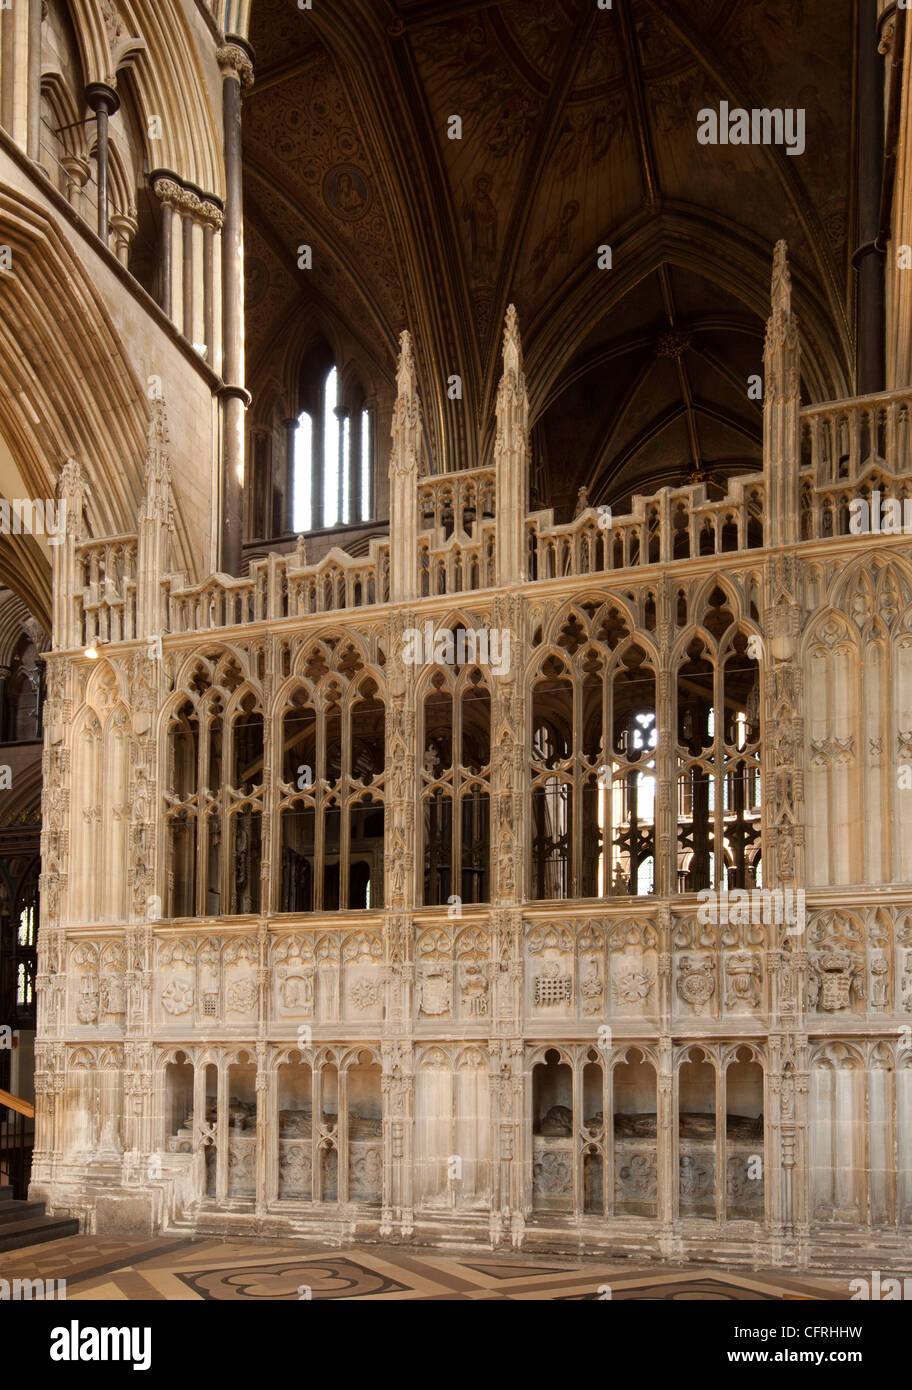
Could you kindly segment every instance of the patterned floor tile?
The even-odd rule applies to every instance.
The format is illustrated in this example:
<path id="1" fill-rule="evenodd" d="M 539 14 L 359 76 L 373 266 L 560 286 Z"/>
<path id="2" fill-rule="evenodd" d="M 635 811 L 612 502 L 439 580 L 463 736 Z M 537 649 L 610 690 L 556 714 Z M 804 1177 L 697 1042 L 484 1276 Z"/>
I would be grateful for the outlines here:
<path id="1" fill-rule="evenodd" d="M 82 1302 L 144 1300 L 277 1302 L 310 1300 L 393 1301 L 592 1301 L 604 1298 L 649 1301 L 767 1301 L 844 1300 L 850 1296 L 846 1281 L 774 1271 L 727 1271 L 651 1265 L 642 1267 L 570 1258 L 565 1262 L 522 1256 L 476 1258 L 378 1245 L 342 1249 L 282 1241 L 252 1241 L 163 1237 L 149 1241 L 75 1235 L 56 1242 L 0 1255 L 0 1277 L 66 1278 L 68 1299 Z"/>

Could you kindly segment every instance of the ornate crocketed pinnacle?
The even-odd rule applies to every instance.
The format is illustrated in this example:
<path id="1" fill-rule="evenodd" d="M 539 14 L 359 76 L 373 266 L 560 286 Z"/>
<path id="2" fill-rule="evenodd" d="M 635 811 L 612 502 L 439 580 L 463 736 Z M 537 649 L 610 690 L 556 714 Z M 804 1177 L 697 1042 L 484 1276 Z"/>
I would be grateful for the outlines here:
<path id="1" fill-rule="evenodd" d="M 791 281 L 788 260 L 788 248 L 786 240 L 779 240 L 774 248 L 771 288 L 771 303 L 773 314 L 781 311 L 787 314 L 791 311 Z"/>
<path id="2" fill-rule="evenodd" d="M 397 398 L 392 418 L 391 431 L 393 445 L 390 463 L 390 478 L 412 473 L 419 477 L 421 471 L 421 462 L 419 458 L 419 434 L 421 422 L 420 406 L 411 337 L 406 329 L 400 334 L 400 350 L 397 371 Z"/>
<path id="3" fill-rule="evenodd" d="M 783 373 L 780 361 L 773 355 L 777 348 L 799 349 L 798 318 L 791 309 L 791 280 L 788 259 L 787 243 L 781 239 L 774 248 L 771 288 L 771 315 L 767 322 L 765 342 L 765 355 L 768 377 L 764 399 L 767 406 L 786 394 L 797 394 L 799 388 L 797 362 Z"/>
<path id="4" fill-rule="evenodd" d="M 417 383 L 415 374 L 413 352 L 411 336 L 408 330 L 403 330 L 400 336 L 400 350 L 397 371 L 397 393 L 400 398 L 413 399 L 417 394 Z"/>
<path id="5" fill-rule="evenodd" d="M 523 369 L 523 359 L 517 311 L 514 304 L 510 304 L 506 312 L 503 345 L 503 359 L 504 375 L 514 374 L 517 380 L 521 376 Z"/>
<path id="6" fill-rule="evenodd" d="M 81 528 L 83 507 L 85 498 L 86 484 L 81 464 L 75 458 L 68 458 L 61 467 L 57 492 L 60 499 L 66 502 L 66 534 L 77 535 Z"/>
<path id="7" fill-rule="evenodd" d="M 254 77 L 253 66 L 250 56 L 241 45 L 230 41 L 216 51 L 216 58 L 223 76 L 236 75 L 243 91 L 253 85 Z"/>
<path id="8" fill-rule="evenodd" d="M 171 482 L 171 469 L 169 449 L 170 444 L 164 400 L 158 399 L 153 402 L 151 419 L 147 439 L 147 449 L 144 468 L 144 475 L 148 501 L 154 496 L 166 503 Z"/>

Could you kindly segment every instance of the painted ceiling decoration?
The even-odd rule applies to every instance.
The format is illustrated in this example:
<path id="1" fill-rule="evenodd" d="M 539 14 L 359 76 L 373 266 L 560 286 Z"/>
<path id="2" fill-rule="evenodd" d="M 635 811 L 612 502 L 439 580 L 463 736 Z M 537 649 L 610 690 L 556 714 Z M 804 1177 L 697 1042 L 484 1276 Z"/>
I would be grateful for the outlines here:
<path id="1" fill-rule="evenodd" d="M 366 370 L 391 383 L 399 331 L 411 330 L 436 469 L 470 468 L 491 457 L 501 327 L 508 302 L 516 303 L 523 335 L 540 501 L 567 510 L 584 484 L 592 500 L 620 504 L 634 491 L 699 479 L 718 480 L 760 465 L 762 404 L 748 395 L 748 378 L 760 372 L 771 250 L 778 238 L 787 239 L 805 347 L 805 398 L 844 397 L 852 383 L 853 110 L 844 85 L 853 63 L 852 8 L 758 0 L 632 0 L 605 12 L 586 0 L 507 0 L 359 0 L 302 11 L 282 0 L 253 0 L 248 26 L 257 77 L 244 109 L 248 379 L 254 391 L 283 376 L 289 352 L 301 353 L 316 332 L 357 345 Z M 806 111 L 806 150 L 793 159 L 781 145 L 708 147 L 697 140 L 699 110 L 731 106 L 801 108 Z M 314 270 L 298 270 L 297 247 L 313 247 Z M 463 401 L 447 399 L 447 378 L 462 377 Z M 611 270 L 597 269 L 599 246 L 611 247 Z M 460 140 L 447 136 L 454 114 L 463 122 Z"/>

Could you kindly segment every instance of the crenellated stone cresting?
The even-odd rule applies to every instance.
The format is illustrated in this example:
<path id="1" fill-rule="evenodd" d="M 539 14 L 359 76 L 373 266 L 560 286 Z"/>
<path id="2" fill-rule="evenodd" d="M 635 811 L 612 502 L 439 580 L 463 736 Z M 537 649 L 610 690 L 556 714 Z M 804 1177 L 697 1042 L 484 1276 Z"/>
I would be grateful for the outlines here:
<path id="1" fill-rule="evenodd" d="M 640 568 L 682 560 L 763 548 L 764 480 L 760 474 L 733 479 L 725 499 L 708 500 L 704 484 L 661 491 L 653 497 L 634 497 L 632 512 L 605 525 L 599 510 L 589 507 L 569 524 L 555 525 L 551 510 L 525 517 L 528 582 Z M 252 563 L 249 576 L 237 579 L 216 573 L 197 585 L 187 585 L 185 574 L 167 574 L 160 579 L 162 635 L 211 631 L 257 622 L 342 612 L 391 602 L 390 555 L 397 539 L 372 538 L 368 557 L 353 557 L 336 546 L 317 563 L 307 565 L 303 540 L 292 554 L 273 553 Z M 418 599 L 497 589 L 496 569 L 497 528 L 493 510 L 493 476 L 489 470 L 474 471 L 421 481 L 419 507 L 433 523 L 418 531 Z M 120 536 L 79 543 L 76 548 L 77 631 L 58 647 L 127 641 L 153 633 L 141 632 L 137 611 L 137 536 Z M 470 505 L 482 513 L 469 520 L 466 514 Z M 462 525 L 453 524 L 462 509 Z"/>
<path id="2" fill-rule="evenodd" d="M 570 523 L 556 524 L 550 509 L 526 516 L 527 580 L 533 582 L 633 570 L 766 548 L 766 481 L 760 473 L 733 478 L 724 499 L 708 499 L 705 484 L 663 489 L 652 496 L 634 496 L 631 513 L 606 520 L 604 511 L 590 506 Z M 237 579 L 217 574 L 194 586 L 181 574 L 166 575 L 160 581 L 165 632 L 176 634 L 211 631 L 255 622 L 342 612 L 390 602 L 390 553 L 396 539 L 372 539 L 368 557 L 354 557 L 335 547 L 316 564 L 302 563 L 303 547 L 288 555 L 274 553 L 252 563 L 249 577 Z M 418 598 L 481 592 L 496 589 L 496 519 L 487 513 L 454 527 L 453 519 L 486 470 L 472 470 L 463 488 L 463 474 L 434 478 L 433 500 L 425 478 L 421 485 L 425 515 L 434 520 L 418 532 Z M 128 641 L 142 635 L 137 618 L 137 537 L 121 536 L 80 543 L 76 548 L 78 628 L 71 645 Z M 912 503 L 912 466 L 893 472 L 878 455 L 851 467 L 829 485 L 816 483 L 817 467 L 801 469 L 801 542 L 849 535 L 849 504 L 876 491 Z M 848 428 L 850 401 L 833 410 L 816 407 L 805 415 L 820 438 Z M 891 414 L 906 432 L 905 412 L 887 405 L 880 424 Z M 854 419 L 868 419 L 872 408 L 867 397 Z"/>
<path id="3" fill-rule="evenodd" d="M 292 556 L 273 554 L 252 563 L 249 579 L 233 579 L 219 574 L 199 585 L 185 586 L 178 575 L 165 580 L 167 591 L 166 610 L 169 633 L 206 631 L 255 622 L 351 610 L 389 601 L 389 542 L 376 539 L 371 540 L 369 558 L 353 557 L 335 547 L 315 565 L 301 564 L 302 548 Z"/>
<path id="4" fill-rule="evenodd" d="M 537 580 L 636 568 L 711 555 L 760 549 L 764 546 L 765 487 L 762 474 L 748 474 L 731 480 L 727 496 L 720 500 L 709 500 L 703 483 L 677 489 L 664 488 L 651 497 L 633 496 L 631 514 L 613 518 L 606 509 L 588 507 L 570 523 L 555 526 L 551 510 L 531 514 L 526 521 L 529 552 L 528 579 Z"/>
<path id="5" fill-rule="evenodd" d="M 808 472 L 814 487 L 825 488 L 830 484 L 859 485 L 873 466 L 895 477 L 912 477 L 912 388 L 903 389 L 802 407 L 800 413 L 802 448 L 802 473 Z"/>
<path id="6" fill-rule="evenodd" d="M 879 492 L 881 503 L 888 498 L 899 503 L 898 525 L 880 527 L 878 517 L 861 526 L 859 531 L 908 532 L 912 520 L 912 390 L 906 389 L 804 408 L 801 412 L 802 450 L 800 480 L 800 540 L 820 540 L 852 534 L 852 503 L 871 503 L 872 493 Z"/>
<path id="7" fill-rule="evenodd" d="M 86 647 L 98 641 L 106 643 L 133 640 L 137 635 L 137 568 L 138 538 L 132 534 L 99 540 L 84 542 L 76 546 L 76 570 L 82 620 L 82 639 Z"/>
<path id="8" fill-rule="evenodd" d="M 258 622 L 341 612 L 385 604 L 499 590 L 516 585 L 624 571 L 762 550 L 849 534 L 849 504 L 878 488 L 912 505 L 911 389 L 801 408 L 799 394 L 801 338 L 793 311 L 786 243 L 775 247 L 765 354 L 763 470 L 729 478 L 725 497 L 711 498 L 703 481 L 633 497 L 630 514 L 613 517 L 609 508 L 588 506 L 582 489 L 577 517 L 556 525 L 552 511 L 528 512 L 529 413 L 516 311 L 507 310 L 493 466 L 430 476 L 424 471 L 420 403 L 412 342 L 407 331 L 400 340 L 397 405 L 392 426 L 390 536 L 372 539 L 366 558 L 334 548 L 316 564 L 308 564 L 303 536 L 292 555 L 272 554 L 253 562 L 246 578 L 215 574 L 192 586 L 183 574 L 166 573 L 171 477 L 163 402 L 156 405 L 146 468 L 147 494 L 137 535 L 87 541 L 80 537 L 82 483 L 79 465 L 69 464 L 60 495 L 70 498 L 67 539 L 55 561 L 55 649 L 165 635 L 213 631 Z"/>
<path id="9" fill-rule="evenodd" d="M 420 478 L 418 486 L 418 533 L 443 530 L 447 536 L 452 532 L 469 536 L 472 524 L 495 518 L 496 512 L 496 474 L 494 468 L 478 468 Z"/>

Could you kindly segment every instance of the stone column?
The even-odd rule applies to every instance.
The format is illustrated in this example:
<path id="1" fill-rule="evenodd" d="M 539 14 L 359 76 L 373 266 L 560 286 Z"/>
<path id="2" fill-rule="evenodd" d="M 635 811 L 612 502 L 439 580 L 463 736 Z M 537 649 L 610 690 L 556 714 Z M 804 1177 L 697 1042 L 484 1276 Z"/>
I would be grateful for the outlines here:
<path id="1" fill-rule="evenodd" d="M 385 1041 L 381 1044 L 382 1066 L 381 1084 L 384 1103 L 383 1127 L 384 1145 L 383 1182 L 380 1235 L 387 1238 L 397 1232 L 407 1238 L 413 1232 L 413 1141 L 414 1082 L 412 1044 L 402 1039 Z"/>
<path id="2" fill-rule="evenodd" d="M 211 221 L 207 221 L 202 228 L 203 242 L 202 254 L 203 258 L 203 339 L 207 348 L 206 360 L 215 371 L 216 352 L 215 331 L 215 288 L 214 279 L 215 239 L 216 225 Z"/>
<path id="3" fill-rule="evenodd" d="M 256 1194 L 256 1209 L 258 1214 L 265 1213 L 268 1197 L 267 1187 L 269 1170 L 268 1157 L 268 1146 L 270 1114 L 276 1114 L 275 1108 L 271 1101 L 270 1077 L 267 1072 L 267 1046 L 262 1042 L 257 1044 L 256 1054 L 257 1060 L 257 1069 L 255 1081 L 256 1117 L 255 1186 Z"/>
<path id="4" fill-rule="evenodd" d="M 676 685 L 672 654 L 674 639 L 675 585 L 666 579 L 658 590 L 658 633 L 659 659 L 656 674 L 656 766 L 655 839 L 655 892 L 661 899 L 676 895 L 678 890 L 677 875 L 677 734 L 675 705 Z"/>
<path id="5" fill-rule="evenodd" d="M 286 437 L 285 482 L 284 491 L 284 525 L 282 530 L 295 530 L 295 455 L 297 436 L 298 422 L 297 418 L 289 417 L 283 421 Z"/>
<path id="6" fill-rule="evenodd" d="M 193 221 L 189 215 L 183 218 L 180 253 L 182 260 L 182 332 L 189 342 L 194 342 L 194 308 Z"/>
<path id="7" fill-rule="evenodd" d="M 224 1055 L 219 1058 L 218 1070 L 217 1113 L 216 1132 L 217 1136 L 216 1199 L 219 1206 L 224 1206 L 228 1195 L 229 1183 L 229 1148 L 231 1140 L 231 1132 L 229 1114 L 229 1065 Z"/>
<path id="8" fill-rule="evenodd" d="M 97 123 L 96 160 L 97 176 L 97 228 L 99 237 L 107 247 L 109 232 L 108 147 L 108 118 L 118 111 L 120 103 L 117 93 L 105 83 L 95 82 L 86 87 L 85 99 L 91 110 L 95 112 Z"/>
<path id="9" fill-rule="evenodd" d="M 226 199 L 222 244 L 223 375 L 220 519 L 221 525 L 219 570 L 237 576 L 241 571 L 245 450 L 244 415 L 250 398 L 244 386 L 244 294 L 241 114 L 242 91 L 253 83 L 252 52 L 243 40 L 231 35 L 216 55 L 223 75 L 223 108 Z"/>
<path id="10" fill-rule="evenodd" d="M 421 472 L 421 410 L 410 334 L 405 330 L 400 336 L 400 352 L 397 376 L 397 398 L 391 432 L 393 443 L 389 468 L 390 488 L 390 598 L 393 603 L 402 603 L 418 596 L 417 545 L 418 523 L 417 482 Z"/>
<path id="11" fill-rule="evenodd" d="M 524 851 L 528 838 L 525 810 L 528 761 L 521 674 L 526 669 L 522 605 L 515 596 L 503 595 L 495 601 L 492 623 L 500 632 L 501 651 L 505 656 L 509 639 L 509 664 L 505 663 L 504 675 L 492 677 L 492 754 L 491 797 L 492 819 L 491 831 L 490 902 L 516 906 L 525 900 Z"/>
<path id="12" fill-rule="evenodd" d="M 912 246 L 912 64 L 906 51 L 912 44 L 905 10 L 895 10 L 882 20 L 880 49 L 899 69 L 891 79 L 898 87 L 894 98 L 896 109 L 895 124 L 888 133 L 895 136 L 895 179 L 891 203 L 886 209 L 890 227 L 890 238 L 886 245 L 887 326 L 886 383 L 888 389 L 901 389 L 912 381 L 912 277 L 900 258 L 901 248 Z"/>
<path id="13" fill-rule="evenodd" d="M 114 235 L 114 249 L 118 259 L 124 267 L 128 266 L 130 248 L 138 226 L 135 207 L 131 207 L 128 213 L 115 212 L 111 214 L 110 225 Z"/>
<path id="14" fill-rule="evenodd" d="M 503 372 L 498 391 L 496 410 L 497 432 L 495 447 L 496 493 L 496 582 L 498 586 L 522 583 L 527 579 L 526 520 L 528 510 L 529 464 L 528 404 L 517 315 L 514 305 L 507 309 L 503 345 Z"/>
<path id="15" fill-rule="evenodd" d="M 338 424 L 338 471 L 337 502 L 336 507 L 338 524 L 345 524 L 347 519 L 345 515 L 345 477 L 348 460 L 346 456 L 346 426 L 350 424 L 350 412 L 345 406 L 339 406 L 334 409 Z"/>
<path id="16" fill-rule="evenodd" d="M 57 649 L 78 646 L 80 639 L 80 624 L 76 597 L 81 587 L 77 582 L 76 547 L 82 539 L 83 511 L 85 496 L 85 482 L 80 464 L 76 460 L 68 459 L 61 469 L 58 484 L 58 495 L 61 507 L 65 508 L 63 542 L 53 547 L 52 564 L 53 586 L 52 646 Z"/>
<path id="17" fill-rule="evenodd" d="M 859 243 L 852 257 L 852 264 L 858 273 L 856 389 L 857 395 L 883 391 L 885 382 L 885 266 L 883 249 L 878 243 L 884 148 L 884 92 L 883 61 L 878 49 L 878 0 L 857 0 L 857 45 L 858 59 L 857 82 L 857 192 Z"/>
<path id="18" fill-rule="evenodd" d="M 28 50 L 32 25 L 32 14 L 28 4 L 14 3 L 0 11 L 0 43 L 2 47 L 3 80 L 0 86 L 0 123 L 20 148 L 26 149 L 28 144 L 30 60 Z"/>
<path id="19" fill-rule="evenodd" d="M 80 156 L 72 154 L 64 154 L 60 160 L 67 177 L 67 199 L 71 206 L 78 210 L 80 205 L 83 190 L 89 178 L 91 170 L 89 162 Z"/>
<path id="20" fill-rule="evenodd" d="M 197 1200 L 206 1197 L 207 1181 L 207 1165 L 206 1161 L 208 1144 L 202 1142 L 209 1127 L 206 1118 L 206 1077 L 207 1065 L 196 1065 L 194 1070 L 193 1115 L 194 1195 Z"/>
<path id="21" fill-rule="evenodd" d="M 223 216 L 218 200 L 211 196 L 204 197 L 186 186 L 173 174 L 161 172 L 153 175 L 152 188 L 162 204 L 162 307 L 175 325 L 191 343 L 206 346 L 206 360 L 215 367 L 218 355 L 214 350 L 216 308 L 214 262 L 216 238 L 222 226 Z"/>
<path id="22" fill-rule="evenodd" d="M 40 143 L 40 115 L 43 0 L 28 0 L 28 102 L 26 147 L 29 158 L 36 161 L 39 157 Z"/>
<path id="23" fill-rule="evenodd" d="M 774 252 L 771 292 L 772 312 L 767 324 L 764 357 L 763 455 L 767 494 L 766 502 L 767 520 L 765 544 L 772 547 L 792 544 L 800 540 L 800 344 L 797 318 L 791 310 L 791 289 L 786 242 L 779 241 Z"/>
<path id="24" fill-rule="evenodd" d="M 523 1025 L 523 925 L 520 907 L 497 908 L 490 913 L 489 1005 L 492 1034 L 488 1045 L 491 1074 L 491 1159 L 493 1176 L 490 1227 L 492 1243 L 508 1239 L 516 1249 L 523 1243 L 526 1215 L 531 1209 L 531 1134 L 528 1123 Z"/>
<path id="25" fill-rule="evenodd" d="M 173 269 L 172 265 L 173 209 L 169 202 L 163 200 L 162 211 L 161 234 L 161 306 L 165 314 L 170 318 L 172 317 L 172 283 Z"/>
<path id="26" fill-rule="evenodd" d="M 673 918 L 670 907 L 664 904 L 658 910 L 657 986 L 659 1009 L 659 1064 L 657 1074 L 657 1127 L 656 1131 L 657 1187 L 657 1203 L 656 1214 L 660 1235 L 660 1247 L 666 1258 L 672 1254 L 675 1240 L 675 1219 L 678 1178 L 677 1139 L 675 1120 L 676 1110 L 674 1090 L 675 1076 L 673 1042 L 672 949 Z"/>
<path id="27" fill-rule="evenodd" d="M 802 571 L 794 553 L 785 552 L 773 557 L 768 568 L 764 620 L 765 634 L 761 664 L 765 693 L 762 747 L 764 821 L 764 886 L 784 889 L 795 909 L 804 880 L 804 722 L 802 716 L 802 670 L 797 660 L 798 636 L 803 618 Z M 805 922 L 799 910 L 786 922 L 766 925 L 770 983 L 770 1132 L 767 1144 L 768 1161 L 775 1169 L 768 1198 L 774 1259 L 790 1265 L 798 1261 L 805 1205 L 807 1148 L 804 1061 L 807 1050 L 805 1011 L 807 964 Z"/>
<path id="28" fill-rule="evenodd" d="M 414 686 L 416 668 L 404 661 L 405 631 L 416 622 L 414 614 L 400 610 L 391 619 L 388 638 L 386 745 L 386 841 L 384 885 L 383 957 L 386 994 L 382 1083 L 386 1099 L 384 1115 L 384 1183 L 382 1203 L 381 1232 L 391 1235 L 397 1222 L 402 1235 L 411 1234 L 413 1219 L 412 1122 L 413 1100 L 412 1047 L 409 1037 L 412 1027 L 414 971 L 414 932 L 412 912 L 417 898 L 416 796 L 417 736 Z"/>
<path id="29" fill-rule="evenodd" d="M 362 520 L 362 441 L 363 411 L 359 411 L 351 416 L 351 425 L 349 459 L 349 491 L 350 521 L 355 522 Z"/>
<path id="30" fill-rule="evenodd" d="M 11 672 L 11 668 L 0 664 L 0 744 L 6 743 L 8 736 L 8 716 L 6 700 L 8 680 Z"/>
<path id="31" fill-rule="evenodd" d="M 139 518 L 137 560 L 137 636 L 150 637 L 161 634 L 164 624 L 161 584 L 166 568 L 171 527 L 171 471 L 168 434 L 164 402 L 160 400 L 153 403 L 153 417 L 150 424 L 144 472 L 145 482 L 145 495 Z"/>

